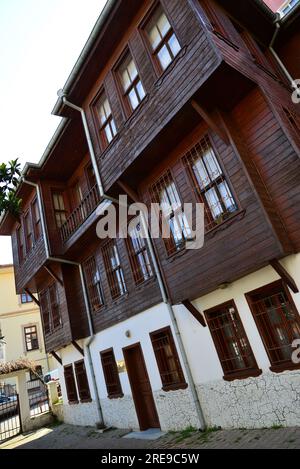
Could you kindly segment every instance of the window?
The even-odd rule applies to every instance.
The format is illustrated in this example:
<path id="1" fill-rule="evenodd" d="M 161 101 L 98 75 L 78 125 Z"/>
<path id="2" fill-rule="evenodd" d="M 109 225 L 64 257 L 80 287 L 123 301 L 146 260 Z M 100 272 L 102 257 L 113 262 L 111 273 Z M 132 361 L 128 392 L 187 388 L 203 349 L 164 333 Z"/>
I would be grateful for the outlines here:
<path id="1" fill-rule="evenodd" d="M 191 239 L 191 231 L 185 216 L 181 209 L 182 205 L 176 186 L 170 171 L 167 171 L 150 189 L 152 203 L 153 201 L 159 204 L 162 212 L 161 227 L 163 227 L 162 233 L 167 251 L 169 255 L 185 247 L 185 240 Z M 167 223 L 169 228 L 170 236 L 165 232 L 163 224 Z"/>
<path id="2" fill-rule="evenodd" d="M 38 336 L 37 332 L 37 328 L 34 324 L 33 326 L 28 326 L 24 327 L 24 331 L 26 350 L 27 352 L 39 349 Z"/>
<path id="3" fill-rule="evenodd" d="M 123 96 L 127 114 L 130 115 L 139 105 L 145 96 L 145 92 L 134 61 L 129 52 L 128 52 L 123 60 L 121 64 L 118 68 L 118 74 Z"/>
<path id="4" fill-rule="evenodd" d="M 131 266 L 134 278 L 136 284 L 139 284 L 149 279 L 153 275 L 145 240 L 141 235 L 141 231 L 140 222 L 133 227 L 129 229 L 129 236 L 127 242 L 128 247 Z"/>
<path id="5" fill-rule="evenodd" d="M 21 303 L 24 304 L 33 302 L 32 298 L 31 297 L 28 293 L 24 292 L 20 295 L 21 299 Z"/>
<path id="6" fill-rule="evenodd" d="M 238 312 L 233 301 L 230 301 L 226 303 L 213 308 L 204 312 L 220 361 L 224 374 L 224 379 L 235 379 L 239 377 L 256 376 L 261 373 L 258 367 Z"/>
<path id="7" fill-rule="evenodd" d="M 166 15 L 163 10 L 160 4 L 155 10 L 145 28 L 146 36 L 155 65 L 159 72 L 161 72 L 165 70 L 179 53 L 181 48 L 175 33 Z"/>
<path id="8" fill-rule="evenodd" d="M 192 180 L 194 188 L 200 200 L 205 205 L 205 224 L 207 230 L 212 229 L 232 215 L 238 208 L 224 174 L 222 170 L 208 136 L 205 136 L 199 143 L 186 153 L 183 160 L 187 168 Z"/>
<path id="9" fill-rule="evenodd" d="M 100 127 L 100 134 L 102 149 L 104 150 L 111 142 L 117 133 L 116 125 L 114 120 L 109 102 L 104 92 L 102 92 L 96 106 L 97 119 L 99 123 Z"/>
<path id="10" fill-rule="evenodd" d="M 25 214 L 24 219 L 24 227 L 25 235 L 26 251 L 27 253 L 30 252 L 33 246 L 33 236 L 31 220 L 30 213 L 29 211 Z"/>
<path id="11" fill-rule="evenodd" d="M 19 264 L 20 264 L 24 261 L 25 255 L 24 249 L 23 234 L 21 224 L 17 229 L 16 233 L 17 237 L 18 253 L 19 260 Z"/>
<path id="12" fill-rule="evenodd" d="M 109 349 L 100 353 L 100 357 L 101 359 L 104 376 L 108 395 L 109 398 L 114 398 L 123 397 L 123 394 L 119 377 L 118 369 L 116 363 L 114 354 L 113 349 Z"/>
<path id="13" fill-rule="evenodd" d="M 115 299 L 126 293 L 126 288 L 123 271 L 121 266 L 118 251 L 114 241 L 110 240 L 103 246 L 102 250 L 106 272 L 111 293 L 112 299 Z"/>
<path id="14" fill-rule="evenodd" d="M 104 304 L 101 284 L 100 275 L 96 263 L 95 257 L 92 256 L 84 262 L 83 266 L 86 280 L 89 298 L 90 303 L 91 307 L 94 312 L 98 311 Z"/>
<path id="15" fill-rule="evenodd" d="M 46 289 L 40 293 L 39 297 L 40 299 L 40 306 L 43 320 L 44 330 L 45 334 L 52 332 L 61 325 L 61 320 L 58 301 L 57 297 L 57 293 L 56 284 L 54 283 Z"/>
<path id="16" fill-rule="evenodd" d="M 72 364 L 64 366 L 64 376 L 67 394 L 68 400 L 70 404 L 74 403 L 78 403 L 78 396 L 77 391 L 74 374 Z"/>
<path id="17" fill-rule="evenodd" d="M 36 381 L 38 379 L 37 375 L 42 378 L 43 377 L 43 373 L 42 368 L 40 365 L 36 366 L 34 373 L 31 369 L 29 372 L 30 377 L 30 381 Z"/>
<path id="18" fill-rule="evenodd" d="M 182 389 L 187 387 L 176 348 L 175 345 L 170 327 L 166 327 L 166 328 L 150 333 L 150 336 L 156 359 L 162 382 L 162 389 L 166 391 L 176 389 Z"/>
<path id="19" fill-rule="evenodd" d="M 276 371 L 296 367 L 291 360 L 293 350 L 292 345 L 293 339 L 300 339 L 300 320 L 299 315 L 288 289 L 282 281 L 278 281 L 257 290 L 250 292 L 246 296 L 260 334 L 271 363 L 271 370 Z"/>
<path id="20" fill-rule="evenodd" d="M 65 207 L 64 197 L 62 192 L 53 192 L 52 197 L 53 197 L 53 201 L 54 213 L 57 227 L 59 228 L 66 222 L 67 216 L 67 211 Z"/>
<path id="21" fill-rule="evenodd" d="M 41 221 L 37 198 L 32 203 L 31 207 L 32 219 L 34 235 L 35 241 L 36 241 L 40 238 L 41 234 Z"/>
<path id="22" fill-rule="evenodd" d="M 74 363 L 75 369 L 76 378 L 78 390 L 80 401 L 83 402 L 91 401 L 91 397 L 90 392 L 86 371 L 84 360 L 81 360 Z"/>

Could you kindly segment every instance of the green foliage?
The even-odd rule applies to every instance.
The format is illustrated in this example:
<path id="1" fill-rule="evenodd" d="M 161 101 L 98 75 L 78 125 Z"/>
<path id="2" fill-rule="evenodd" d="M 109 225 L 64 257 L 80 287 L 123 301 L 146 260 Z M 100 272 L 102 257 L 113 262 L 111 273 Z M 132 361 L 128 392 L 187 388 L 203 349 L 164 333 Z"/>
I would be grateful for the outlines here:
<path id="1" fill-rule="evenodd" d="M 19 182 L 19 178 L 21 174 L 20 168 L 21 166 L 17 159 L 8 162 L 7 164 L 5 163 L 0 164 L 0 213 L 7 211 L 13 215 L 17 217 L 20 213 L 21 201 L 16 195 L 16 190 Z"/>

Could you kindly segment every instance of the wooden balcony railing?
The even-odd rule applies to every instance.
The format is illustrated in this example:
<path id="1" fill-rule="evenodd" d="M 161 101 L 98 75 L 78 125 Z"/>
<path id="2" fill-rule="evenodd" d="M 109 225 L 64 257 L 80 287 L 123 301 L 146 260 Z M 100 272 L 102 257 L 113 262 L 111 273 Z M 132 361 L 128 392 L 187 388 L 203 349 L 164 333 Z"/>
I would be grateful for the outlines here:
<path id="1" fill-rule="evenodd" d="M 68 217 L 64 224 L 60 228 L 61 237 L 63 242 L 67 242 L 70 238 L 78 229 L 89 216 L 96 208 L 100 202 L 100 198 L 98 188 L 96 184 L 88 193 L 81 202 L 73 211 Z"/>

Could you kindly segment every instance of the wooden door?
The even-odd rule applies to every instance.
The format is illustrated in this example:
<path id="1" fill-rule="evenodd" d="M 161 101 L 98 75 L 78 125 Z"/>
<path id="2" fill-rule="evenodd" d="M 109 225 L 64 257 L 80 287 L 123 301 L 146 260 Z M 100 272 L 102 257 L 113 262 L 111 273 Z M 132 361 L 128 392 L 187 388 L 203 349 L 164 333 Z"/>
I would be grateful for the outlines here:
<path id="1" fill-rule="evenodd" d="M 136 410 L 141 430 L 145 430 L 149 428 L 160 428 L 160 425 L 156 409 L 151 387 L 144 359 L 140 344 L 139 343 L 123 349 L 126 366 L 131 387 Z"/>

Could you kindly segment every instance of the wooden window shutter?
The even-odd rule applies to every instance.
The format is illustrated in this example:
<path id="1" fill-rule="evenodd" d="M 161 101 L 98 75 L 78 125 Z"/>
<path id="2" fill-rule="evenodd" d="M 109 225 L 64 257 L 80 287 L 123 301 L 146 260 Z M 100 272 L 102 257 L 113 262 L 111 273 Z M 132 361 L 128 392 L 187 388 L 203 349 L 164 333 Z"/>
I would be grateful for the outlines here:
<path id="1" fill-rule="evenodd" d="M 74 363 L 77 383 L 79 395 L 81 401 L 90 401 L 91 399 L 90 391 L 85 366 L 84 359 Z"/>
<path id="2" fill-rule="evenodd" d="M 47 290 L 42 292 L 41 292 L 39 296 L 40 300 L 40 305 L 43 322 L 45 335 L 46 333 L 47 335 L 50 331 L 50 315 Z"/>
<path id="3" fill-rule="evenodd" d="M 67 395 L 69 403 L 76 403 L 78 402 L 78 398 L 75 380 L 72 364 L 64 366 L 64 375 L 66 387 Z"/>
<path id="4" fill-rule="evenodd" d="M 120 382 L 118 370 L 114 354 L 113 349 L 112 349 L 101 352 L 100 354 L 103 370 L 105 380 L 107 389 L 108 397 L 113 398 L 122 397 L 123 395 L 121 384 Z"/>

